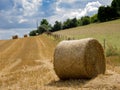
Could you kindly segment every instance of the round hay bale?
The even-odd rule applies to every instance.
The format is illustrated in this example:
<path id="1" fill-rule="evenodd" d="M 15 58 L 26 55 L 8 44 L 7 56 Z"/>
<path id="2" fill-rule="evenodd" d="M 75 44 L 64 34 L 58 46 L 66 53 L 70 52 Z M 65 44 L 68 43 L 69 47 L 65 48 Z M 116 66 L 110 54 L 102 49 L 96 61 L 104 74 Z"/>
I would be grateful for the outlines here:
<path id="1" fill-rule="evenodd" d="M 14 35 L 13 37 L 12 35 L 12 39 L 18 39 L 18 35 Z"/>
<path id="2" fill-rule="evenodd" d="M 87 39 L 75 40 L 67 41 L 63 41 L 59 43 L 55 50 L 54 57 L 54 69 L 56 73 L 60 79 L 89 79 L 94 77 L 98 75 L 99 74 L 104 74 L 105 72 L 106 67 L 106 63 L 105 58 L 104 51 L 101 45 L 96 39 L 90 38 L 85 38 Z"/>
<path id="3" fill-rule="evenodd" d="M 25 33 L 24 37 L 28 37 L 27 33 L 26 35 Z"/>

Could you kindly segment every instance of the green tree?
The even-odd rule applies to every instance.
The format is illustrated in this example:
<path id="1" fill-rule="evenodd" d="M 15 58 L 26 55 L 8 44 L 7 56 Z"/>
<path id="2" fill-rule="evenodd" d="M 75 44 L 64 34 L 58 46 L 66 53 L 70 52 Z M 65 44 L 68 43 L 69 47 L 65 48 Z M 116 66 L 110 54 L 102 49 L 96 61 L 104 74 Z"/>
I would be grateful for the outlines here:
<path id="1" fill-rule="evenodd" d="M 36 36 L 37 30 L 34 30 L 30 32 L 29 35 L 30 36 Z"/>
<path id="2" fill-rule="evenodd" d="M 115 8 L 109 6 L 105 7 L 106 6 L 101 6 L 100 8 L 99 6 L 98 15 L 98 20 L 101 22 L 107 21 L 115 19 L 118 15 Z"/>
<path id="3" fill-rule="evenodd" d="M 77 27 L 78 25 L 78 20 L 75 18 L 71 19 L 67 19 L 63 24 L 63 29 L 72 28 L 73 27 Z"/>
<path id="4" fill-rule="evenodd" d="M 114 19 L 118 16 L 117 13 L 116 9 L 110 6 L 107 6 L 105 9 L 106 17 L 106 21 L 108 21 Z"/>
<path id="5" fill-rule="evenodd" d="M 71 19 L 67 19 L 63 24 L 63 29 L 71 28 L 70 27 Z"/>
<path id="6" fill-rule="evenodd" d="M 82 22 L 81 19 L 79 19 L 77 20 L 78 26 L 82 26 Z"/>
<path id="7" fill-rule="evenodd" d="M 46 19 L 42 19 L 42 20 L 39 27 L 38 28 L 38 33 L 41 34 L 43 33 L 51 30 L 51 26 L 47 20 Z"/>
<path id="8" fill-rule="evenodd" d="M 120 0 L 113 0 L 111 4 L 111 8 L 112 7 L 116 10 L 117 16 L 120 16 Z"/>
<path id="9" fill-rule="evenodd" d="M 62 29 L 62 23 L 57 21 L 55 21 L 55 23 L 53 27 L 53 31 L 57 31 Z"/>
<path id="10" fill-rule="evenodd" d="M 39 24 L 41 25 L 46 24 L 44 25 L 49 25 L 49 23 L 46 19 L 42 19 L 41 23 Z"/>
<path id="11" fill-rule="evenodd" d="M 43 24 L 41 25 L 40 25 L 38 29 L 38 33 L 41 34 L 45 32 L 52 30 L 51 29 L 50 25 Z"/>
<path id="12" fill-rule="evenodd" d="M 100 8 L 99 6 L 98 13 L 98 19 L 101 23 L 102 22 L 106 21 L 106 15 L 105 10 L 105 6 L 101 6 Z"/>
<path id="13" fill-rule="evenodd" d="M 70 23 L 70 27 L 77 27 L 78 26 L 78 22 L 76 18 L 73 18 Z"/>
<path id="14" fill-rule="evenodd" d="M 81 18 L 82 24 L 82 25 L 86 25 L 90 24 L 90 17 L 89 16 L 85 16 Z"/>
<path id="15" fill-rule="evenodd" d="M 91 19 L 91 23 L 99 22 L 98 21 L 97 14 L 96 14 L 92 16 Z"/>

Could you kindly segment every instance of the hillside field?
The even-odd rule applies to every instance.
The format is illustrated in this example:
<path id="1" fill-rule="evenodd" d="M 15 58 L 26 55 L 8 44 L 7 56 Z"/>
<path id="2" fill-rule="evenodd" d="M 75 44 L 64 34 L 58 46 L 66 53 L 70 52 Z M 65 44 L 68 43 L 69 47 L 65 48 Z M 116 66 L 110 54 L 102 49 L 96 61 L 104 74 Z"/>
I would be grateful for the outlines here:
<path id="1" fill-rule="evenodd" d="M 56 32 L 53 34 L 57 34 L 70 37 L 77 39 L 86 38 L 92 37 L 90 38 L 96 38 L 103 46 L 104 38 L 106 41 L 106 47 L 107 45 L 111 45 L 115 46 L 120 49 L 120 19 L 112 21 L 101 23 L 97 23 L 84 26 L 82 26 L 74 28 L 63 30 Z"/>
<path id="2" fill-rule="evenodd" d="M 52 36 L 48 36 L 43 34 L 38 36 L 22 38 L 11 40 L 0 40 L 0 90 L 120 90 L 120 56 L 114 56 L 106 57 L 106 71 L 105 75 L 99 75 L 95 78 L 89 80 L 87 79 L 83 79 L 69 80 L 63 81 L 58 78 L 54 71 L 53 62 L 54 51 L 56 46 L 57 45 L 59 40 L 54 39 Z M 119 50 L 120 46 L 120 20 L 114 20 L 116 21 L 106 22 L 107 23 L 93 24 L 89 25 L 70 29 L 66 30 L 62 30 L 54 33 L 55 34 L 72 37 L 76 39 L 84 38 L 89 37 L 93 37 L 99 40 L 103 46 L 103 41 L 105 38 L 106 42 L 106 47 L 108 43 L 109 44 L 115 45 Z"/>

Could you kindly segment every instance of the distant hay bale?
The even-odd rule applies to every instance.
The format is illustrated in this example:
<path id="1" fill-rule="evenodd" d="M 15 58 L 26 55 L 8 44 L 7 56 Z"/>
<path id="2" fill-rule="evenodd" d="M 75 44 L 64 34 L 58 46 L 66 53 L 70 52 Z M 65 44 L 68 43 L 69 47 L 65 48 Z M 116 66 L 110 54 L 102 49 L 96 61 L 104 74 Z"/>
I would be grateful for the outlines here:
<path id="1" fill-rule="evenodd" d="M 94 77 L 98 75 L 99 74 L 104 74 L 106 69 L 106 63 L 103 49 L 101 45 L 96 39 L 90 38 L 85 38 L 87 39 L 75 40 L 67 41 L 63 41 L 59 43 L 55 50 L 54 57 L 54 69 L 56 73 L 60 79 L 69 79 L 73 78 L 74 79 L 79 79 L 77 78 L 81 79 L 81 78 L 85 79 L 89 79 Z"/>
<path id="2" fill-rule="evenodd" d="M 38 34 L 40 33 L 36 33 L 36 36 L 40 35 Z"/>
<path id="3" fill-rule="evenodd" d="M 12 39 L 18 39 L 18 35 L 14 35 L 13 37 L 12 35 Z"/>
<path id="4" fill-rule="evenodd" d="M 52 32 L 48 31 L 46 31 L 45 34 L 50 35 L 52 35 Z"/>
<path id="5" fill-rule="evenodd" d="M 25 33 L 24 37 L 28 37 L 27 33 L 26 35 Z"/>

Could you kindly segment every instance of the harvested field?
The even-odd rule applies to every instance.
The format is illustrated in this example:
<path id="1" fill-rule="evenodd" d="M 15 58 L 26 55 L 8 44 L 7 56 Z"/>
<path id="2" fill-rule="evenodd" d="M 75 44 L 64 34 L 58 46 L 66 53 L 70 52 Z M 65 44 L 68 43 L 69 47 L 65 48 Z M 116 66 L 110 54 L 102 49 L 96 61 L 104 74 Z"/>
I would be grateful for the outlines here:
<path id="1" fill-rule="evenodd" d="M 58 78 L 54 71 L 53 62 L 53 56 L 54 50 L 56 46 L 56 42 L 48 37 L 44 35 L 40 35 L 42 36 L 31 37 L 20 39 L 12 40 L 0 41 L 0 90 L 62 90 L 77 90 L 75 89 L 82 90 L 80 89 L 87 90 L 92 89 L 96 90 L 100 89 L 107 90 L 119 90 L 120 88 L 120 67 L 118 66 L 112 65 L 109 61 L 110 58 L 107 58 L 107 70 L 105 75 L 100 75 L 97 77 L 90 80 L 83 79 L 71 80 L 73 79 L 69 80 L 63 81 Z"/>

